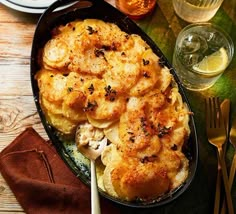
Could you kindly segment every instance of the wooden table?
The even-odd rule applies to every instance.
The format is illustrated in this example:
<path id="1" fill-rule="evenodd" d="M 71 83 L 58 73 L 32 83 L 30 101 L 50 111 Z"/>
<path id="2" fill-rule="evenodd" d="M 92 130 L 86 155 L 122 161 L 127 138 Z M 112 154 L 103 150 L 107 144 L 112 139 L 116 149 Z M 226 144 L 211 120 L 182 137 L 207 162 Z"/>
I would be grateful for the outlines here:
<path id="1" fill-rule="evenodd" d="M 47 138 L 46 134 L 41 123 L 34 104 L 30 81 L 30 55 L 32 38 L 37 20 L 39 16 L 21 13 L 8 8 L 0 4 L 0 81 L 0 151 L 6 147 L 9 143 L 27 127 L 32 126 L 44 137 Z M 23 212 L 23 210 L 2 177 L 0 175 L 0 212 Z"/>
<path id="2" fill-rule="evenodd" d="M 46 139 L 48 138 L 41 123 L 33 100 L 30 79 L 30 55 L 32 38 L 39 15 L 31 14 L 27 14 L 9 9 L 0 3 L 0 151 L 4 149 L 18 135 L 27 127 L 32 126 L 40 135 Z M 171 2 L 166 0 L 158 0 L 159 7 L 156 12 L 163 18 L 156 19 L 156 15 L 138 22 L 141 27 L 145 26 L 146 31 L 151 37 L 161 48 L 170 61 L 175 39 L 179 32 L 186 23 L 185 23 L 175 16 Z M 0 174 L 0 213 L 23 213 L 23 210 L 15 198 L 13 194 Z M 228 14 L 231 19 L 235 21 L 235 0 L 226 0 L 227 2 L 223 5 L 224 9 L 223 11 Z M 194 104 L 194 99 L 202 98 L 204 96 L 213 95 L 217 93 L 217 88 L 211 90 L 203 93 L 189 93 L 193 98 L 189 101 Z M 148 28 L 149 24 L 143 24 L 148 20 L 150 24 L 157 23 L 158 27 L 153 29 Z M 202 109 L 195 108 L 196 114 L 200 116 Z M 236 105 L 234 95 L 230 95 L 234 106 Z M 232 69 L 236 73 L 236 66 L 234 62 Z M 200 152 L 207 152 L 204 148 L 200 148 Z M 228 94 L 220 94 L 222 99 Z M 166 46 L 168 37 L 168 42 L 173 45 Z M 203 131 L 199 121 L 199 130 Z M 200 141 L 204 141 L 204 137 L 200 137 Z M 166 28 L 168 30 L 161 31 L 162 28 Z M 215 22 L 218 21 L 216 16 Z M 113 0 L 109 1 L 113 4 Z M 231 77 L 235 78 L 235 75 Z"/>

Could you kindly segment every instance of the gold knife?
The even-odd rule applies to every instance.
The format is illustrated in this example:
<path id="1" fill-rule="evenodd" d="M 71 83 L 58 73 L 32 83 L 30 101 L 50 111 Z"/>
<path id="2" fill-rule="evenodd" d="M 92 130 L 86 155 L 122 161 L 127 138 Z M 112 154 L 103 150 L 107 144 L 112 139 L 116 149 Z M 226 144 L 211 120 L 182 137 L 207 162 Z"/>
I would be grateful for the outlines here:
<path id="1" fill-rule="evenodd" d="M 226 141 L 223 146 L 223 158 L 225 157 L 225 153 L 227 145 L 229 132 L 229 122 L 230 104 L 230 100 L 228 99 L 224 99 L 220 106 L 222 117 L 223 117 L 226 131 Z M 221 186 L 221 167 L 218 161 L 218 167 L 216 183 L 215 201 L 214 204 L 214 214 L 219 213 L 220 204 Z M 226 205 L 224 200 L 223 206 L 221 210 L 221 214 L 225 214 Z"/>
<path id="2" fill-rule="evenodd" d="M 230 132 L 230 136 L 229 140 L 232 145 L 233 145 L 234 149 L 234 153 L 233 160 L 232 160 L 230 172 L 229 177 L 229 189 L 231 190 L 235 174 L 236 168 L 236 118 L 234 118 Z M 224 198 L 223 205 L 221 210 L 221 214 L 225 214 L 226 212 L 226 202 Z"/>
<path id="3" fill-rule="evenodd" d="M 229 180 L 229 188 L 231 189 L 233 182 L 235 174 L 236 166 L 236 118 L 233 119 L 235 120 L 233 120 L 231 129 L 230 134 L 230 142 L 234 148 L 234 154 L 233 159 L 231 165 Z"/>
<path id="4" fill-rule="evenodd" d="M 229 125 L 230 109 L 230 101 L 229 99 L 225 99 L 221 104 L 221 112 L 224 119 L 225 126 L 226 132 L 226 141 L 223 147 L 223 159 L 225 156 L 227 146 L 227 144 L 229 137 Z M 221 210 L 221 214 L 225 214 L 226 212 L 226 202 L 224 197 L 222 208 Z M 220 176 L 218 171 L 217 178 L 220 181 L 216 180 L 220 183 L 219 186 L 221 186 L 221 181 Z M 219 179 L 218 177 L 219 175 Z"/>

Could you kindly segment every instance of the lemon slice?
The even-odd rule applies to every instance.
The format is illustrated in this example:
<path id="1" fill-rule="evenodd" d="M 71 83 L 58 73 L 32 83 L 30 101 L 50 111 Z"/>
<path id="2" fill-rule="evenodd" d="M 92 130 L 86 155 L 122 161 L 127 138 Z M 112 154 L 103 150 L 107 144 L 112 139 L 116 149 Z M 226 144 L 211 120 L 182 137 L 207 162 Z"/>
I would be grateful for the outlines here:
<path id="1" fill-rule="evenodd" d="M 225 70 L 228 65 L 228 62 L 229 60 L 227 52 L 225 48 L 221 47 L 218 51 L 215 52 L 210 55 L 203 58 L 203 60 L 193 66 L 193 69 L 201 73 L 207 73 L 207 74 L 223 72 L 221 71 Z"/>

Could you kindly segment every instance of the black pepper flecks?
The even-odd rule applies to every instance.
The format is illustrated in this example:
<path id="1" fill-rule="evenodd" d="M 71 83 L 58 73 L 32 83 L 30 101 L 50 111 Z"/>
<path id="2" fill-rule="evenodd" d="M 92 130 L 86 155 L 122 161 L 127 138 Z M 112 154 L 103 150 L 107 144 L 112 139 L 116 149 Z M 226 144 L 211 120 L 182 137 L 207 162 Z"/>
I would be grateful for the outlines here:
<path id="1" fill-rule="evenodd" d="M 140 119 L 141 124 L 141 128 L 145 135 L 146 136 L 150 135 L 149 134 L 148 130 L 147 129 L 147 122 L 146 118 L 142 117 Z"/>

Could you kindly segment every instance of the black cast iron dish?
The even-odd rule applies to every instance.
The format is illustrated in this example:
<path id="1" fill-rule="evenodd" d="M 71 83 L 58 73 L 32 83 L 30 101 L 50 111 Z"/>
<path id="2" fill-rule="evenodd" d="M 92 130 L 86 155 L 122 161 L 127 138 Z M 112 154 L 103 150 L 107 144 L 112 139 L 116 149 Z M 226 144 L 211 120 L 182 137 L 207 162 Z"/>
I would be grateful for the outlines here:
<path id="1" fill-rule="evenodd" d="M 150 38 L 131 20 L 112 6 L 102 0 L 86 0 L 81 1 L 71 0 L 58 0 L 49 7 L 41 17 L 38 23 L 33 40 L 31 58 L 31 75 L 32 89 L 37 109 L 45 129 L 49 137 L 57 149 L 58 152 L 62 158 L 68 165 L 71 169 L 85 184 L 89 185 L 90 183 L 89 173 L 82 167 L 78 165 L 67 151 L 68 151 L 56 133 L 56 130 L 48 124 L 43 113 L 39 103 L 39 91 L 37 83 L 34 78 L 35 75 L 39 68 L 37 61 L 38 52 L 50 38 L 52 29 L 56 26 L 67 23 L 76 19 L 81 19 L 92 18 L 99 19 L 117 24 L 122 30 L 130 34 L 133 33 L 140 35 L 150 46 L 153 50 L 161 59 L 161 63 L 170 69 L 179 87 L 179 89 L 184 101 L 188 104 L 188 101 L 174 70 L 160 50 Z M 197 137 L 193 118 L 191 115 L 189 124 L 191 130 L 191 134 L 183 149 L 186 156 L 188 157 L 190 165 L 189 171 L 189 175 L 185 183 L 175 190 L 164 195 L 155 200 L 146 202 L 138 201 L 127 202 L 110 196 L 106 193 L 100 190 L 101 195 L 117 203 L 131 207 L 148 208 L 163 205 L 172 201 L 182 194 L 189 186 L 194 177 L 197 166 L 198 158 L 198 152 Z"/>

